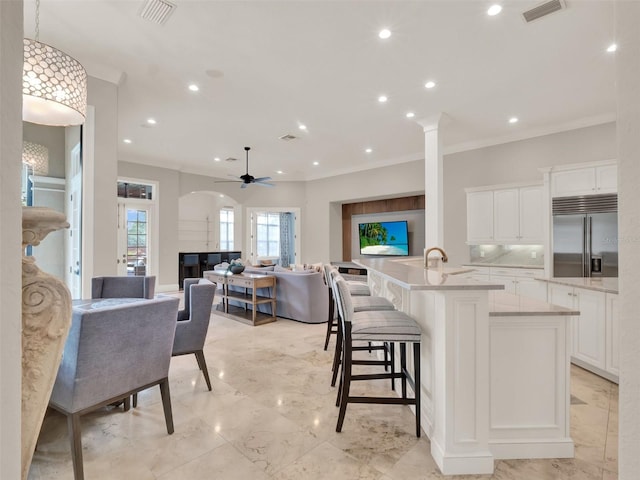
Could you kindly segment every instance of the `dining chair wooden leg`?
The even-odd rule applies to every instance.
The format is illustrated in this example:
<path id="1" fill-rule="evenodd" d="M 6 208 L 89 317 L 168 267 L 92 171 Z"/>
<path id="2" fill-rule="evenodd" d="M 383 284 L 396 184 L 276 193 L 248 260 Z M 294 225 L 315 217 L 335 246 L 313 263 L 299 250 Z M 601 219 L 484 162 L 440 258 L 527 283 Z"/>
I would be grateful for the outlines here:
<path id="1" fill-rule="evenodd" d="M 204 354 L 202 350 L 198 350 L 200 351 L 194 352 L 199 364 L 203 374 L 209 391 L 212 391 L 212 388 Z"/>
<path id="2" fill-rule="evenodd" d="M 167 430 L 168 434 L 174 434 L 174 427 L 172 415 L 172 411 L 170 394 L 168 378 L 164 378 L 159 384 L 163 406 L 164 413 Z"/>
<path id="3" fill-rule="evenodd" d="M 84 480 L 83 462 L 82 449 L 80 415 L 76 414 L 69 414 L 67 417 L 68 431 L 70 443 L 73 468 L 75 480 Z"/>

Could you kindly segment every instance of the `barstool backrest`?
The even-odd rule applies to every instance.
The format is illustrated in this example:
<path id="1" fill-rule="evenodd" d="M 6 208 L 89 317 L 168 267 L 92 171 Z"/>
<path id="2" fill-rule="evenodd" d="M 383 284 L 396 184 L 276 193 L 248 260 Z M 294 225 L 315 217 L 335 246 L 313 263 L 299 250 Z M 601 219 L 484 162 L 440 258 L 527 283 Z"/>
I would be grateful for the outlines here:
<path id="1" fill-rule="evenodd" d="M 334 291 L 336 294 L 336 302 L 338 306 L 341 322 L 351 322 L 353 313 L 353 305 L 351 299 L 351 295 L 349 291 L 348 285 L 344 279 L 341 277 L 336 279 Z"/>

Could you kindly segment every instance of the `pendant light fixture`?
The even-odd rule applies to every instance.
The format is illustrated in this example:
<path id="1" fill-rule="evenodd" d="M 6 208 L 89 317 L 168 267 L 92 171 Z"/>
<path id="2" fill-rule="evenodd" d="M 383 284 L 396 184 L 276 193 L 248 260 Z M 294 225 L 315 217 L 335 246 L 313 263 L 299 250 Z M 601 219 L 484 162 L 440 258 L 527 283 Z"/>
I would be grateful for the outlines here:
<path id="1" fill-rule="evenodd" d="M 33 174 L 38 175 L 48 175 L 49 168 L 48 155 L 48 150 L 45 146 L 27 141 L 23 141 L 22 163 L 27 164 L 32 170 Z"/>
<path id="2" fill-rule="evenodd" d="M 36 0 L 36 15 L 35 40 L 24 38 L 23 97 L 23 120 L 37 124 L 57 126 L 79 125 L 85 121 L 87 99 L 87 75 L 83 66 L 75 59 L 63 52 L 49 45 L 39 42 L 39 16 L 40 0 Z"/>

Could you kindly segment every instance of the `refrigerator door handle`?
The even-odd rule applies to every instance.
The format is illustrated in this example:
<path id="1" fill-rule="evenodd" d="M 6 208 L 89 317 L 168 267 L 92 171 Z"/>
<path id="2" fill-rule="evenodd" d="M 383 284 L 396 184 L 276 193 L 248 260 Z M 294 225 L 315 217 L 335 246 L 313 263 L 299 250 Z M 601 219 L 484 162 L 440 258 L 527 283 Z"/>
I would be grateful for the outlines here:
<path id="1" fill-rule="evenodd" d="M 589 269 L 587 266 L 588 263 L 586 259 L 587 255 L 590 251 L 588 237 L 589 228 L 588 223 L 588 217 L 584 216 L 582 219 L 583 239 L 582 252 L 582 261 L 583 277 L 589 277 L 590 275 Z"/>
<path id="2" fill-rule="evenodd" d="M 585 247 L 585 251 L 588 261 L 584 262 L 585 266 L 585 277 L 591 277 L 592 275 L 591 261 L 592 257 L 592 217 L 587 214 L 586 221 Z"/>

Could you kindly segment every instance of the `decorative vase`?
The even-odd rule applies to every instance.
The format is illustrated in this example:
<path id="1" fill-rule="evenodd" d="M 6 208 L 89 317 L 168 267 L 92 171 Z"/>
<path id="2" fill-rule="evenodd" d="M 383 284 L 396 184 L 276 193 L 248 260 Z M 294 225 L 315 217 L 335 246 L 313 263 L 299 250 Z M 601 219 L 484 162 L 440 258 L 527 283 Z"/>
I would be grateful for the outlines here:
<path id="1" fill-rule="evenodd" d="M 228 269 L 231 273 L 236 274 L 242 273 L 244 271 L 245 267 L 244 265 L 230 265 Z"/>

